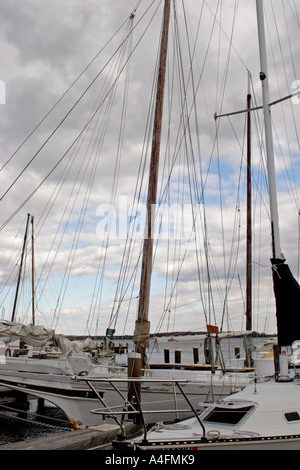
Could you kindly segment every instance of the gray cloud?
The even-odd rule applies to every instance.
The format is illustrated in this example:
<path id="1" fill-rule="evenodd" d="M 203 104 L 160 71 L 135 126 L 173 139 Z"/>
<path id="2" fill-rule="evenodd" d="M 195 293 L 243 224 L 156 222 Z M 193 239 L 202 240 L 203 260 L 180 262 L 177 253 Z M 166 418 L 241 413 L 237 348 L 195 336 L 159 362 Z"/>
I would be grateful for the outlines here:
<path id="1" fill-rule="evenodd" d="M 116 80 L 125 60 L 107 62 L 126 33 L 124 29 L 118 33 L 61 102 L 0 173 L 2 194 L 17 177 L 16 183 L 1 202 L 0 225 L 4 224 L 46 177 L 46 181 L 2 231 L 2 253 L 1 283 L 18 258 L 27 212 L 33 213 L 36 220 L 37 271 L 41 275 L 39 308 L 50 323 L 53 312 L 63 295 L 59 285 L 63 280 L 65 267 L 72 264 L 71 276 L 61 309 L 68 319 L 70 333 L 82 332 L 91 307 L 87 302 L 96 302 L 94 286 L 102 290 L 102 300 L 95 310 L 103 310 L 105 328 L 114 300 L 114 291 L 118 280 L 125 241 L 113 240 L 105 256 L 96 230 L 99 220 L 95 212 L 103 204 L 118 202 L 120 196 L 126 196 L 131 204 L 140 166 L 149 155 L 149 150 L 142 152 L 144 145 L 149 144 L 151 132 L 144 138 L 159 36 L 161 8 L 153 15 L 160 2 L 155 2 L 147 15 L 141 16 L 153 2 L 149 0 L 141 3 L 137 12 L 132 42 L 133 53 L 128 71 L 129 87 L 124 134 L 118 133 L 124 107 L 123 92 L 127 85 L 126 77 Z M 235 10 L 236 2 L 230 0 L 223 9 L 217 8 L 218 2 L 201 2 L 190 0 L 185 3 L 185 13 L 178 4 L 182 44 L 186 38 L 183 19 L 186 12 L 190 45 L 197 38 L 195 51 L 194 86 L 197 91 L 197 124 L 189 128 L 194 152 L 195 166 L 190 168 L 200 186 L 200 166 L 203 170 L 205 201 L 209 204 L 206 215 L 210 247 L 210 268 L 215 278 L 217 314 L 219 322 L 226 290 L 226 264 L 223 259 L 224 246 L 228 261 L 232 245 L 233 221 L 239 204 L 242 241 L 245 236 L 245 198 L 236 194 L 243 142 L 244 116 L 219 121 L 220 137 L 216 147 L 214 113 L 231 111 L 245 107 L 247 88 L 247 68 L 252 72 L 254 98 L 260 104 L 259 62 L 254 2 L 244 2 Z M 56 0 L 2 0 L 0 4 L 1 27 L 0 40 L 2 62 L 1 77 L 7 87 L 7 104 L 1 106 L 0 135 L 0 161 L 1 167 L 79 75 L 136 7 L 138 1 L 70 0 L 63 2 Z M 296 12 L 291 5 L 266 1 L 268 41 L 274 46 L 269 50 L 272 99 L 290 93 L 293 81 L 300 77 L 298 60 L 300 43 Z M 291 256 L 293 267 L 298 269 L 294 254 L 297 244 L 297 202 L 291 205 L 282 176 L 286 168 L 292 166 L 290 159 L 284 159 L 289 149 L 296 169 L 295 191 L 299 190 L 299 142 L 294 130 L 299 120 L 299 106 L 285 104 L 272 112 L 276 122 L 286 113 L 286 120 L 276 128 L 275 144 L 279 181 L 279 201 L 283 222 L 282 232 L 284 251 Z M 169 127 L 172 143 L 166 158 L 177 158 L 172 177 L 171 192 L 174 198 L 180 191 L 189 201 L 187 172 L 179 190 L 177 184 L 187 161 L 191 161 L 191 150 L 178 145 L 183 134 L 177 134 L 184 100 L 177 68 L 172 70 L 173 44 L 171 40 L 170 47 L 166 112 L 172 107 L 175 114 Z M 195 254 L 189 250 L 182 265 L 177 294 L 178 306 L 199 298 L 207 287 L 207 277 L 201 267 L 201 289 L 199 282 Z M 152 308 L 154 326 L 164 308 L 164 290 L 167 259 L 166 243 L 157 252 L 153 287 Z M 237 275 L 244 279 L 244 246 L 241 242 L 228 310 L 239 317 L 238 329 L 243 317 L 243 302 Z M 102 68 L 103 72 L 45 146 L 40 148 Z M 261 162 L 259 144 L 255 143 L 254 159 L 255 197 L 261 197 L 258 179 Z M 189 71 L 189 49 L 182 45 L 180 58 L 186 84 L 193 84 Z M 263 250 L 269 249 L 268 202 L 264 194 L 263 221 Z M 194 305 L 197 315 L 194 325 L 204 325 L 203 309 L 207 307 L 205 297 Z M 222 182 L 224 215 L 219 210 L 218 165 L 223 172 Z M 80 139 L 72 146 L 98 105 L 99 111 Z M 186 96 L 185 116 L 191 111 L 194 98 L 190 91 Z M 14 244 L 13 256 L 8 254 L 8 248 L 18 232 L 19 244 Z M 136 301 L 133 301 L 129 325 L 135 321 Z M 187 320 L 179 312 L 178 328 L 183 329 Z M 176 108 L 174 95 L 180 92 L 182 103 Z M 162 171 L 164 164 L 166 140 L 164 136 L 162 148 Z M 261 122 L 255 121 L 254 134 L 259 136 Z M 98 268 L 103 274 L 103 284 L 95 279 Z M 7 297 L 1 303 L 8 312 L 11 300 Z M 37 152 L 36 158 L 19 178 L 20 173 Z M 271 272 L 267 267 L 263 275 L 267 280 Z M 135 261 L 140 249 L 137 243 L 134 254 Z M 278 50 L 277 29 L 282 37 Z M 51 283 L 57 287 L 50 298 Z M 52 266 L 51 276 L 47 277 L 47 269 Z M 142 31 L 150 24 L 145 38 Z M 138 277 L 133 293 L 138 292 Z M 57 169 L 47 176 L 61 159 Z M 77 244 L 78 252 L 73 251 L 73 243 Z M 269 252 L 264 258 L 268 267 Z M 164 175 L 164 185 L 167 180 L 167 170 Z M 170 283 L 166 291 L 173 291 Z M 275 24 L 274 10 L 278 13 Z M 289 135 L 287 145 L 285 130 Z M 63 322 L 58 327 L 65 329 Z M 5 259 L 9 268 L 4 267 Z"/>

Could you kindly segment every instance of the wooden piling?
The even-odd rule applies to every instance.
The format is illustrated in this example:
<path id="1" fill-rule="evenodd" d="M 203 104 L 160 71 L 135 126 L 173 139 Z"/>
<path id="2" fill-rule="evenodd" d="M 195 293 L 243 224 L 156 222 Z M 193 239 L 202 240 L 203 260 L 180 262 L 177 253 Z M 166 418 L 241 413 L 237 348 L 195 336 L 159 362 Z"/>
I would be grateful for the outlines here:
<path id="1" fill-rule="evenodd" d="M 128 378 L 141 378 L 142 362 L 142 357 L 140 353 L 132 352 L 128 354 Z M 128 382 L 128 401 L 134 405 L 136 409 L 137 401 L 141 403 L 141 382 Z M 133 416 L 134 420 L 138 416 Z"/>

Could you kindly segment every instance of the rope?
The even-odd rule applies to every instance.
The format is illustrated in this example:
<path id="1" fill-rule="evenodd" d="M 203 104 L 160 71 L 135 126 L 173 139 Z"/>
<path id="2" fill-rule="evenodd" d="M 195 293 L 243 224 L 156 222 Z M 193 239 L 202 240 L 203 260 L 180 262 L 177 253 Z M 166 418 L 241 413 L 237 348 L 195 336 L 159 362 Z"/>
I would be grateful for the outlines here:
<path id="1" fill-rule="evenodd" d="M 137 320 L 135 325 L 135 329 L 133 338 L 133 342 L 135 343 L 139 343 L 144 346 L 146 345 L 148 348 L 149 342 L 150 326 L 150 322 L 148 321 L 143 321 Z"/>
<path id="2" fill-rule="evenodd" d="M 185 424 L 176 423 L 172 424 L 165 424 L 164 422 L 160 421 L 159 421 L 151 428 L 151 432 L 160 432 L 163 430 L 185 430 L 190 429 L 193 427 L 192 426 Z"/>
<path id="3" fill-rule="evenodd" d="M 28 411 L 17 410 L 14 408 L 1 404 L 0 407 L 0 413 L 4 416 L 9 416 L 17 420 L 28 423 L 32 423 L 39 426 L 49 428 L 58 432 L 62 432 L 70 429 L 69 423 L 65 420 L 48 416 L 38 414 L 34 412 L 29 412 L 30 416 L 28 418 Z M 40 418 L 44 420 L 47 419 L 59 423 L 63 423 L 60 425 L 56 425 L 44 422 L 37 421 L 36 418 Z M 26 414 L 27 416 L 26 418 L 21 417 L 20 414 Z"/>

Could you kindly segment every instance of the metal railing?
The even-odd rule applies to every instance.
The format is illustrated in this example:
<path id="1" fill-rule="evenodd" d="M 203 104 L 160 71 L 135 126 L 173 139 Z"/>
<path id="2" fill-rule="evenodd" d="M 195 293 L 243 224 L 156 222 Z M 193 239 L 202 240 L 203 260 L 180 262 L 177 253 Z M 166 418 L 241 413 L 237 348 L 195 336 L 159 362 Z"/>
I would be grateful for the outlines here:
<path id="1" fill-rule="evenodd" d="M 153 414 L 158 412 L 162 412 L 167 414 L 172 413 L 184 413 L 191 412 L 196 418 L 203 431 L 202 440 L 206 440 L 206 433 L 205 428 L 199 416 L 199 411 L 197 411 L 187 396 L 181 385 L 194 384 L 195 383 L 188 380 L 180 380 L 172 379 L 164 380 L 164 383 L 174 384 L 174 394 L 176 386 L 186 401 L 189 407 L 188 409 L 178 409 L 178 408 L 160 411 L 161 410 L 143 410 L 138 395 L 136 388 L 136 384 L 143 383 L 161 383 L 161 378 L 156 379 L 143 377 L 139 378 L 108 378 L 81 376 L 76 376 L 72 379 L 76 381 L 82 381 L 88 384 L 91 389 L 104 407 L 91 410 L 91 413 L 102 415 L 104 417 L 110 417 L 117 423 L 120 428 L 119 440 L 123 440 L 126 439 L 125 430 L 123 423 L 126 415 L 135 418 L 139 417 L 139 422 L 142 426 L 144 434 L 143 442 L 147 442 L 147 427 L 144 415 L 149 414 Z M 112 388 L 122 399 L 124 402 L 120 405 L 109 406 L 101 396 L 94 385 L 96 383 L 109 384 Z M 130 402 L 126 396 L 117 388 L 116 384 L 124 382 L 131 385 L 135 392 L 135 402 Z"/>

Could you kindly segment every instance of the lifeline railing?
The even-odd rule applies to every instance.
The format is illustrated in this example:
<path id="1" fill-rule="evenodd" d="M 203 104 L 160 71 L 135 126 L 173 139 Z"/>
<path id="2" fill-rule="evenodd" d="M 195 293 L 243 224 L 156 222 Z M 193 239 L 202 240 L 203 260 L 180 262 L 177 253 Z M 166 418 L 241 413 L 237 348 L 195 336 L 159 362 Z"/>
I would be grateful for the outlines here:
<path id="1" fill-rule="evenodd" d="M 72 378 L 76 381 L 85 381 L 105 408 L 93 409 L 90 413 L 99 414 L 103 416 L 112 418 L 118 425 L 120 428 L 121 434 L 118 439 L 122 440 L 126 439 L 125 429 L 123 423 L 126 415 L 135 417 L 138 416 L 141 418 L 141 422 L 144 434 L 144 442 L 147 442 L 147 426 L 144 417 L 145 414 L 153 414 L 158 412 L 167 413 L 184 413 L 192 411 L 202 429 L 203 435 L 201 440 L 206 440 L 206 433 L 205 428 L 199 416 L 199 411 L 197 411 L 182 389 L 181 385 L 185 384 L 193 384 L 195 383 L 188 380 L 182 380 L 170 379 L 164 380 L 164 383 L 169 383 L 175 385 L 179 390 L 189 406 L 189 409 L 158 410 L 143 410 L 140 402 L 138 398 L 138 394 L 136 388 L 136 384 L 141 383 L 161 383 L 161 378 L 156 379 L 143 377 L 139 378 L 107 378 L 83 376 L 76 376 Z M 105 383 L 110 385 L 114 391 L 118 393 L 124 402 L 122 405 L 109 406 L 100 395 L 93 383 Z M 135 403 L 130 402 L 126 396 L 117 388 L 116 383 L 124 383 L 131 384 L 135 392 Z M 122 406 L 124 408 L 120 411 L 114 411 Z M 121 415 L 121 421 L 119 418 Z"/>

